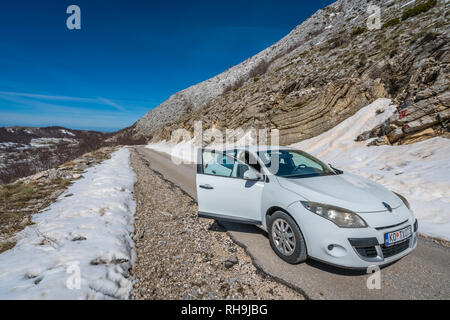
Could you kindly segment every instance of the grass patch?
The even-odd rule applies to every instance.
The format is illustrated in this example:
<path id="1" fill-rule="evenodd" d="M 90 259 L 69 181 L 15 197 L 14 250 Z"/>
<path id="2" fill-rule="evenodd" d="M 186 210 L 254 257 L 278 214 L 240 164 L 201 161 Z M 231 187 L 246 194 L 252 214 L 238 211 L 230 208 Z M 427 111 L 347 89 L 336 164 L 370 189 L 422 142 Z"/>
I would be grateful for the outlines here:
<path id="1" fill-rule="evenodd" d="M 437 3 L 437 0 L 429 0 L 427 1 L 422 3 L 415 6 L 404 11 L 402 15 L 402 20 L 405 20 L 425 12 L 429 10 L 434 7 Z"/>
<path id="2" fill-rule="evenodd" d="M 21 182 L 19 183 L 9 184 L 0 186 L 0 197 L 3 208 L 18 207 L 22 207 L 35 196 L 35 191 L 33 187 L 27 184 Z"/>
<path id="3" fill-rule="evenodd" d="M 60 178 L 56 178 L 58 179 L 53 180 L 54 185 L 55 185 L 60 188 L 64 188 L 64 189 L 71 185 L 73 183 L 68 179 Z"/>
<path id="4" fill-rule="evenodd" d="M 357 28 L 351 32 L 351 36 L 354 37 L 355 37 L 365 32 L 366 30 L 367 32 L 367 28 L 363 27 L 359 27 Z"/>
<path id="5" fill-rule="evenodd" d="M 73 167 L 77 164 L 73 161 L 68 161 L 70 162 L 67 162 L 63 164 L 62 165 L 63 168 Z"/>
<path id="6" fill-rule="evenodd" d="M 386 28 L 394 26 L 399 24 L 400 23 L 400 19 L 398 18 L 393 18 L 386 22 L 382 25 L 382 28 Z"/>
<path id="7" fill-rule="evenodd" d="M 0 253 L 2 253 L 8 250 L 13 248 L 15 246 L 16 242 L 10 241 L 6 241 L 4 242 L 0 242 Z"/>
<path id="8" fill-rule="evenodd" d="M 427 42 L 435 40 L 437 38 L 439 34 L 437 33 L 431 32 L 427 32 L 429 33 L 426 33 L 422 40 L 423 42 Z"/>
<path id="9" fill-rule="evenodd" d="M 27 226 L 32 224 L 31 215 L 40 211 L 47 207 L 53 202 L 58 194 L 54 192 L 66 189 L 71 183 L 70 179 L 58 178 L 50 181 L 44 184 L 33 181 L 29 183 L 18 182 L 4 185 L 0 185 L 0 235 L 3 240 L 0 243 L 0 253 L 14 247 L 15 243 L 12 239 L 14 235 L 22 230 Z"/>

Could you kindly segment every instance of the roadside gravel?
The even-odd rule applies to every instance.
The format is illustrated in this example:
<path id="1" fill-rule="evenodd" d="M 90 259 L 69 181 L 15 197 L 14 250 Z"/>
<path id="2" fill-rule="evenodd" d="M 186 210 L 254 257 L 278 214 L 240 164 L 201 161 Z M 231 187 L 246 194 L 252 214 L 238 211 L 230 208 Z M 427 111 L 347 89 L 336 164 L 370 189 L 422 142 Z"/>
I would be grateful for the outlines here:
<path id="1" fill-rule="evenodd" d="M 218 223 L 197 217 L 197 204 L 193 199 L 178 187 L 163 178 L 163 176 L 149 168 L 149 164 L 134 147 L 131 151 L 131 163 L 137 176 L 134 192 L 137 205 L 135 216 L 135 231 L 134 238 L 136 245 L 137 261 L 131 272 L 135 280 L 132 298 L 137 299 L 305 299 L 301 294 L 263 274 L 254 267 L 250 258 L 243 249 L 233 242 Z"/>

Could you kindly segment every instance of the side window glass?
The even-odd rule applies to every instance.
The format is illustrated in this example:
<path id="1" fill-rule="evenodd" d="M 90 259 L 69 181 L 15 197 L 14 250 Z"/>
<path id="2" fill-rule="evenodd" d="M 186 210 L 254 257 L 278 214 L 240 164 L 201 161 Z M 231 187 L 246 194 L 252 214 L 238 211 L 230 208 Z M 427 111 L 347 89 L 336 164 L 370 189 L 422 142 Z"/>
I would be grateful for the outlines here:
<path id="1" fill-rule="evenodd" d="M 206 174 L 216 175 L 218 176 L 231 177 L 234 170 L 236 160 L 223 154 L 209 151 L 204 151 L 202 155 L 203 155 L 203 172 Z"/>
<path id="2" fill-rule="evenodd" d="M 244 177 L 244 173 L 249 170 L 249 167 L 246 165 L 242 163 L 236 161 L 235 164 L 234 171 L 233 169 L 232 177 L 239 178 L 243 179 Z"/>
<path id="3" fill-rule="evenodd" d="M 296 167 L 297 166 L 303 166 L 307 168 L 313 168 L 318 169 L 321 171 L 323 170 L 322 166 L 319 164 L 299 154 L 294 154 L 293 157 L 293 161 Z"/>
<path id="4" fill-rule="evenodd" d="M 254 169 L 258 172 L 261 172 L 261 166 L 258 161 L 257 158 L 248 152 L 246 151 L 244 151 L 238 154 L 238 159 Z"/>

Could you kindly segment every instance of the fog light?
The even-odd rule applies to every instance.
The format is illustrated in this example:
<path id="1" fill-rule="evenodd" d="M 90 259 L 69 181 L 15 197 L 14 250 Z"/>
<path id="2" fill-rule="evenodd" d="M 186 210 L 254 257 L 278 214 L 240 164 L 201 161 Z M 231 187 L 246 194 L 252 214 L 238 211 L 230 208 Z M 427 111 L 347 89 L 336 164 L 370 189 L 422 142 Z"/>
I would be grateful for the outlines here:
<path id="1" fill-rule="evenodd" d="M 347 250 L 342 246 L 338 244 L 334 243 L 327 243 L 329 244 L 324 244 L 323 251 L 329 255 L 336 258 L 340 258 L 346 256 L 347 254 Z"/>

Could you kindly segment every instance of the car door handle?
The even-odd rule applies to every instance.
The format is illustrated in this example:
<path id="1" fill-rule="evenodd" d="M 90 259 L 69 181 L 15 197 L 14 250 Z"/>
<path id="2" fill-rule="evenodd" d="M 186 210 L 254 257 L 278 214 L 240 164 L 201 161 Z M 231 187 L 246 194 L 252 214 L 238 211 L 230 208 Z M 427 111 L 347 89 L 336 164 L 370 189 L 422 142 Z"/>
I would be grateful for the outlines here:
<path id="1" fill-rule="evenodd" d="M 198 187 L 205 189 L 211 190 L 214 189 L 211 185 L 207 184 L 205 185 L 201 185 Z"/>

